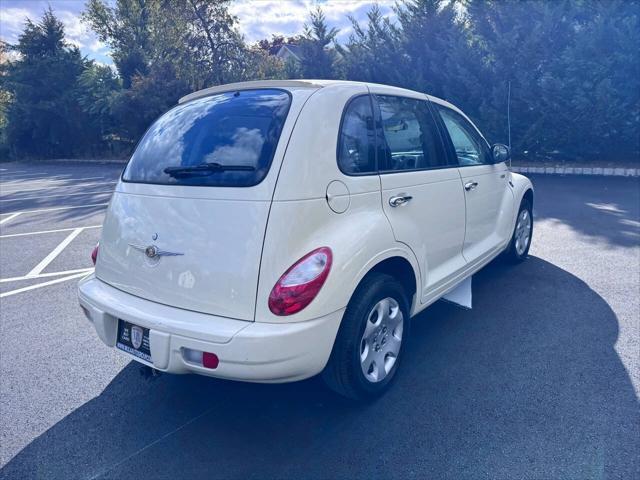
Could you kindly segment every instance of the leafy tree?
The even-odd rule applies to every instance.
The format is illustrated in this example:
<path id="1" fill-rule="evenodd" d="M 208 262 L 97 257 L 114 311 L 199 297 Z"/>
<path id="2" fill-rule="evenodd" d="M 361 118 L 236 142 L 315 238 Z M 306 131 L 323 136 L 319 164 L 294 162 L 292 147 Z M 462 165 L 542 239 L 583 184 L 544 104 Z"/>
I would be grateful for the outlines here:
<path id="1" fill-rule="evenodd" d="M 84 21 L 95 31 L 101 41 L 106 42 L 111 48 L 111 54 L 115 65 L 122 79 L 124 88 L 130 88 L 134 76 L 147 74 L 152 59 L 154 46 L 152 39 L 152 17 L 158 14 L 157 10 L 159 6 L 158 2 L 153 0 L 116 0 L 115 7 L 111 7 L 109 3 L 104 0 L 89 0 L 85 11 L 82 16 Z"/>
<path id="2" fill-rule="evenodd" d="M 0 41 L 0 161 L 9 158 L 9 146 L 6 132 L 7 128 L 7 111 L 11 101 L 11 94 L 2 86 L 6 84 L 5 76 L 6 74 L 6 67 L 8 60 L 8 53 L 9 45 L 4 42 Z"/>
<path id="3" fill-rule="evenodd" d="M 327 25 L 326 18 L 321 8 L 318 6 L 315 10 L 310 12 L 310 24 L 305 24 L 303 37 L 300 45 L 302 56 L 300 64 L 300 72 L 302 77 L 322 79 L 338 77 L 339 59 L 335 49 L 330 48 L 330 44 L 334 43 L 338 31 L 335 27 L 331 28 Z"/>
<path id="4" fill-rule="evenodd" d="M 228 12 L 229 0 L 210 1 L 206 0 L 117 0 L 114 8 L 104 0 L 90 0 L 83 17 L 106 43 L 112 47 L 114 62 L 120 75 L 124 89 L 111 99 L 112 114 L 119 127 L 119 138 L 133 145 L 156 117 L 172 106 L 185 93 L 218 84 L 240 80 L 256 72 L 250 67 L 255 65 L 258 58 L 248 51 L 237 29 L 237 19 Z M 276 74 L 274 65 L 265 65 L 262 74 L 266 77 Z"/>
<path id="5" fill-rule="evenodd" d="M 10 94 L 11 100 L 6 111 L 7 124 L 6 135 L 13 155 L 47 157 L 79 154 L 90 141 L 91 134 L 84 114 L 75 96 L 77 81 L 86 65 L 77 47 L 68 45 L 65 40 L 63 25 L 55 16 L 52 10 L 48 8 L 38 24 L 27 19 L 24 32 L 19 37 L 18 44 L 11 47 L 18 55 L 18 60 L 3 63 L 2 89 Z"/>
<path id="6" fill-rule="evenodd" d="M 160 64 L 154 64 L 146 75 L 135 76 L 132 80 L 132 85 L 130 89 L 123 89 L 114 96 L 111 107 L 114 120 L 117 122 L 119 136 L 123 143 L 132 148 L 152 122 L 159 116 L 177 103 L 178 99 L 191 91 L 188 85 L 176 75 L 173 63 L 165 62 Z"/>
<path id="7" fill-rule="evenodd" d="M 247 68 L 250 62 L 246 45 L 237 28 L 238 19 L 228 11 L 231 0 L 218 0 L 214 2 L 207 0 L 163 0 L 162 12 L 171 12 L 162 16 L 171 23 L 169 38 L 176 39 L 178 47 L 177 52 L 180 55 L 172 60 L 179 66 L 179 71 L 189 71 L 192 76 L 188 81 L 194 89 L 241 80 L 247 75 Z M 162 39 L 157 39 L 156 42 L 162 43 Z"/>
<path id="8" fill-rule="evenodd" d="M 272 54 L 268 54 L 269 49 L 264 49 L 259 46 L 254 46 L 248 50 L 246 55 L 248 64 L 246 80 L 256 80 L 279 79 L 286 78 L 286 62 Z"/>
<path id="9" fill-rule="evenodd" d="M 121 89 L 121 81 L 109 67 L 90 62 L 78 78 L 77 97 L 80 106 L 87 116 L 92 128 L 98 135 L 96 150 L 100 151 L 105 148 L 113 149 L 110 140 L 116 132 L 118 126 L 114 120 L 112 108 L 114 100 Z"/>
<path id="10" fill-rule="evenodd" d="M 100 39 L 110 45 L 114 62 L 123 81 L 125 90 L 131 87 L 135 77 L 145 76 L 150 72 L 152 65 L 170 62 L 174 65 L 171 71 L 194 90 L 241 79 L 246 71 L 246 46 L 237 29 L 237 18 L 229 13 L 230 0 L 218 0 L 214 2 L 207 0 L 117 0 L 113 8 L 106 0 L 90 0 L 83 15 L 84 19 L 98 35 Z"/>

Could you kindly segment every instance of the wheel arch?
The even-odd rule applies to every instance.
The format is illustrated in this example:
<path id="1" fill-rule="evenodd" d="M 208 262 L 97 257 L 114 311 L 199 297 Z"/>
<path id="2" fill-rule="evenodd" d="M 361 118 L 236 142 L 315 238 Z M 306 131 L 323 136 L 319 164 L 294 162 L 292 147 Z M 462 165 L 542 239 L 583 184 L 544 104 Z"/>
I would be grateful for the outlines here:
<path id="1" fill-rule="evenodd" d="M 529 200 L 532 207 L 533 207 L 534 195 L 534 189 L 533 185 L 529 179 L 523 175 L 515 173 L 511 173 L 511 177 L 510 182 L 512 186 L 514 201 L 513 215 L 511 224 L 514 228 L 520 205 L 524 199 Z"/>
<path id="2" fill-rule="evenodd" d="M 387 252 L 387 255 L 376 258 L 361 271 L 352 295 L 357 291 L 359 287 L 365 279 L 372 274 L 377 273 L 382 273 L 393 277 L 400 283 L 407 294 L 408 305 L 411 313 L 413 313 L 417 299 L 417 294 L 420 284 L 420 277 L 416 262 L 402 250 L 397 250 L 393 252 Z"/>

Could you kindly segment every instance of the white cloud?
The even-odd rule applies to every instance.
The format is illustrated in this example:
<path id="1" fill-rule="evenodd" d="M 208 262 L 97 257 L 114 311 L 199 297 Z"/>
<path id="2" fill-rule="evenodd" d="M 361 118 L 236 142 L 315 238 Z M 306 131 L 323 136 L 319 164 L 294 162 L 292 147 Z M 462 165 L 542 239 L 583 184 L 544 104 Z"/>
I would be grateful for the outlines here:
<path id="1" fill-rule="evenodd" d="M 2 39 L 9 41 L 13 39 L 17 39 L 18 36 L 23 29 L 27 18 L 31 16 L 31 12 L 26 9 L 13 7 L 15 8 L 1 8 L 0 25 L 0 31 Z"/>
<path id="2" fill-rule="evenodd" d="M 265 38 L 270 38 L 272 34 L 290 36 L 302 33 L 304 24 L 309 21 L 309 12 L 319 6 L 323 9 L 329 26 L 339 28 L 338 39 L 341 43 L 347 40 L 352 30 L 348 16 L 352 15 L 359 21 L 364 21 L 367 11 L 375 4 L 374 0 L 238 0 L 231 5 L 230 9 L 239 19 L 239 28 L 249 43 Z M 109 47 L 97 39 L 96 35 L 81 21 L 80 15 L 85 6 L 82 0 L 2 0 L 0 7 L 0 38 L 10 43 L 16 43 L 19 35 L 22 31 L 27 17 L 37 22 L 50 5 L 56 15 L 63 22 L 68 42 L 79 47 L 83 53 L 90 58 L 103 63 L 111 63 Z M 378 0 L 383 15 L 394 17 L 391 7 L 395 0 Z"/>
<path id="3" fill-rule="evenodd" d="M 320 6 L 325 14 L 328 24 L 339 29 L 338 40 L 345 40 L 351 32 L 351 24 L 347 16 L 352 15 L 359 21 L 363 20 L 367 11 L 376 3 L 372 0 L 326 0 L 322 1 L 314 0 L 279 1 L 273 0 L 242 0 L 232 5 L 230 11 L 238 17 L 240 31 L 244 34 L 247 41 L 252 42 L 265 38 L 270 38 L 273 33 L 288 36 L 302 33 L 304 24 L 308 22 L 309 12 Z M 377 2 L 386 16 L 394 16 L 391 7 L 395 0 L 380 0 Z"/>
<path id="4" fill-rule="evenodd" d="M 99 40 L 95 34 L 81 20 L 81 13 L 84 8 L 84 2 L 77 0 L 53 0 L 49 1 L 37 0 L 3 0 L 0 10 L 0 38 L 10 43 L 16 43 L 20 34 L 23 30 L 27 17 L 37 23 L 41 18 L 43 13 L 50 5 L 58 19 L 63 23 L 67 42 L 79 48 L 83 54 L 101 63 L 112 64 L 108 46 Z"/>

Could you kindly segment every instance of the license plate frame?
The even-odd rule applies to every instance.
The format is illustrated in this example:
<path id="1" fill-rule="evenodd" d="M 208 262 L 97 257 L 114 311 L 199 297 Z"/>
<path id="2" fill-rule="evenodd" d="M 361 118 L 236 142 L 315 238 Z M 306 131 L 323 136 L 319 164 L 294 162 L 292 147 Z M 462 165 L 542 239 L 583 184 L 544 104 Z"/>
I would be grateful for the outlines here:
<path id="1" fill-rule="evenodd" d="M 152 364 L 152 360 L 150 348 L 149 329 L 118 318 L 118 324 L 116 342 L 116 348 L 144 361 Z"/>

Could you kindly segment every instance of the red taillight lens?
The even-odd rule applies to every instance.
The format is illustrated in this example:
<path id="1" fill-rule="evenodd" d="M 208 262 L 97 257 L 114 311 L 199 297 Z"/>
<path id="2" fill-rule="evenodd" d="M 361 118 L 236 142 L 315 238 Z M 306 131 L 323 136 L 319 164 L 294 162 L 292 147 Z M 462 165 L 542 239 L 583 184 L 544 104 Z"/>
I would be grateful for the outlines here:
<path id="1" fill-rule="evenodd" d="M 91 255 L 91 259 L 95 267 L 96 264 L 99 250 L 99 242 L 94 248 L 92 251 Z"/>
<path id="2" fill-rule="evenodd" d="M 304 256 L 288 269 L 280 278 L 271 291 L 268 302 L 271 312 L 279 316 L 291 315 L 302 310 L 315 298 L 322 287 L 330 271 L 332 260 L 332 251 L 327 247 L 321 247 Z"/>
<path id="3" fill-rule="evenodd" d="M 214 369 L 218 367 L 219 363 L 219 359 L 217 355 L 213 353 L 207 352 L 203 352 L 202 355 L 202 363 L 205 368 Z"/>

